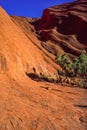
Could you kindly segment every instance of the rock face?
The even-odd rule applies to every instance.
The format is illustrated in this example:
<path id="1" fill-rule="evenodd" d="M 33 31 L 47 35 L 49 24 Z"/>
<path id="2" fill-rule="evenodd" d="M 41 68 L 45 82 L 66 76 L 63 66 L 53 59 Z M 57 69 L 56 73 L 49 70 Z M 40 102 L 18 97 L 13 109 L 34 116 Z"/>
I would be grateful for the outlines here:
<path id="1" fill-rule="evenodd" d="M 41 34 L 42 40 L 44 40 L 48 42 L 49 45 L 50 43 L 49 44 L 50 39 L 52 41 L 52 45 L 56 43 L 58 47 L 60 45 L 64 52 L 70 53 L 76 55 L 78 55 L 81 51 L 83 49 L 87 49 L 87 1 L 85 0 L 80 0 L 73 2 L 64 4 L 59 6 L 54 6 L 44 10 L 43 13 L 42 17 L 39 24 L 38 23 L 37 29 L 41 30 Z M 58 53 L 58 50 L 57 51 Z"/>
<path id="2" fill-rule="evenodd" d="M 86 18 L 85 13 L 86 1 L 80 1 L 76 2 L 59 6 L 57 6 L 47 9 L 43 14 L 41 20 L 39 19 L 26 18 L 22 17 L 10 16 L 0 7 L 0 130 L 87 130 L 87 89 L 68 87 L 42 81 L 38 81 L 32 80 L 29 76 L 29 74 L 33 73 L 37 74 L 42 73 L 53 76 L 56 74 L 56 70 L 62 68 L 56 64 L 54 60 L 57 53 L 61 53 L 62 54 L 66 52 L 72 57 L 79 54 L 85 48 L 86 50 L 87 44 L 86 39 L 82 40 L 77 38 L 78 34 L 75 30 L 75 35 L 70 33 L 68 28 L 66 33 L 63 29 L 63 24 L 67 23 L 67 20 L 65 23 L 61 22 L 62 16 L 60 22 L 56 23 L 58 16 L 58 8 L 62 9 L 61 16 L 63 13 L 63 8 L 65 13 L 67 6 L 74 8 L 74 5 L 78 7 L 81 3 L 81 9 L 82 9 L 80 17 L 78 17 L 83 24 L 86 23 Z M 84 29 L 83 25 L 79 30 L 79 35 L 81 35 L 83 31 L 86 27 L 86 24 Z M 73 13 L 71 15 L 77 19 L 77 17 L 77 13 L 76 13 L 76 18 Z M 72 9 L 76 12 L 78 11 L 78 9 Z M 48 25 L 49 20 L 51 20 L 50 24 Z M 53 13 L 50 17 L 50 12 Z M 64 15 L 64 19 L 67 19 L 65 16 Z M 42 21 L 46 20 L 45 23 Z M 70 5 L 73 4 L 73 6 Z M 70 17 L 70 15 L 67 16 Z M 69 9 L 68 10 L 69 13 Z"/>

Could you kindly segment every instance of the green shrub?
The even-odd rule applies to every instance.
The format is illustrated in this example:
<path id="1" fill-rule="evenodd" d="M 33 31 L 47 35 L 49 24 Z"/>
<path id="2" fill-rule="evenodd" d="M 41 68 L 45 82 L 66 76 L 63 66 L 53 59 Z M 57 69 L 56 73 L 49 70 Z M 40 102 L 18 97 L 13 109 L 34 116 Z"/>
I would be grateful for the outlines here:
<path id="1" fill-rule="evenodd" d="M 74 58 L 72 62 L 69 57 L 65 54 L 61 55 L 57 55 L 55 59 L 56 63 L 60 65 L 62 68 L 62 74 L 64 77 L 64 74 L 67 78 L 67 76 L 70 77 L 77 77 L 81 78 L 81 82 L 77 83 L 80 87 L 82 87 L 87 88 L 87 51 L 83 50 L 81 54 L 78 58 Z"/>
<path id="2" fill-rule="evenodd" d="M 74 76 L 81 77 L 84 79 L 87 79 L 87 51 L 83 50 L 81 54 L 78 58 L 74 58 L 74 59 L 72 62 L 70 59 L 67 55 L 68 54 L 58 55 L 56 56 L 55 60 L 62 68 L 63 73 L 65 73 L 65 76 L 71 76 L 76 77 Z"/>

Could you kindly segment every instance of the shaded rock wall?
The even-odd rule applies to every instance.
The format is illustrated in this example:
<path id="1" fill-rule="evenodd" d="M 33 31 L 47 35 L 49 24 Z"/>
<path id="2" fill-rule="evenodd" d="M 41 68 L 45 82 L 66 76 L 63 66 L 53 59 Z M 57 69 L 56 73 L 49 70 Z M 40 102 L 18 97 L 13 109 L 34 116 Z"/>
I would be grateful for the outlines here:
<path id="1" fill-rule="evenodd" d="M 57 38 L 56 42 L 59 43 L 59 41 L 61 41 L 63 42 L 62 49 L 66 52 L 68 53 L 73 52 L 75 51 L 75 53 L 71 53 L 75 55 L 77 55 L 81 53 L 81 48 L 83 49 L 87 49 L 87 17 L 87 1 L 85 0 L 80 0 L 82 1 L 77 1 L 61 5 L 55 6 L 49 8 L 44 10 L 43 13 L 41 20 L 37 27 L 37 30 L 40 30 L 41 33 L 40 33 L 42 40 L 48 41 L 49 43 L 49 40 L 52 40 L 52 44 Z M 67 46 L 67 43 L 66 46 L 63 40 L 64 38 L 71 47 L 67 48 L 67 50 L 65 49 Z M 53 28 L 54 29 L 56 30 L 56 33 L 54 34 Z M 77 49 L 80 47 L 81 44 L 81 47 L 79 51 Z M 77 51 L 73 50 L 73 46 L 76 50 Z M 55 37 L 52 36 L 55 35 Z M 72 42 L 72 38 L 73 40 L 73 42 Z M 67 51 L 69 50 L 70 48 L 70 51 Z M 74 40 L 73 38 L 72 37 L 74 37 Z M 71 39 L 71 40 L 67 40 L 70 39 Z M 61 46 L 61 42 L 60 43 Z M 64 47 L 65 45 L 66 47 Z M 70 37 L 71 35 L 71 38 Z"/>

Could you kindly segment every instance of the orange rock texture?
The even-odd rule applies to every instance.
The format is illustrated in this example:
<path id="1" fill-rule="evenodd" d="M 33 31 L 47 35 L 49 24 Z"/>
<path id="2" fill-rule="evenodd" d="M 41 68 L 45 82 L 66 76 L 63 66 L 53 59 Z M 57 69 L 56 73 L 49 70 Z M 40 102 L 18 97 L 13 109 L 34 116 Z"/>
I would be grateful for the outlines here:
<path id="1" fill-rule="evenodd" d="M 27 74 L 34 73 L 38 74 L 43 73 L 47 75 L 55 76 L 57 72 L 55 71 L 62 68 L 55 63 L 55 56 L 58 54 L 64 54 L 65 52 L 72 58 L 79 55 L 83 49 L 87 49 L 87 40 L 86 36 L 87 32 L 87 19 L 86 15 L 87 11 L 87 4 L 86 0 L 80 0 L 67 4 L 52 7 L 44 11 L 41 19 L 23 18 L 25 17 L 9 16 L 0 6 L 0 130 L 87 130 L 87 89 L 68 87 L 43 81 L 36 81 L 31 79 Z"/>

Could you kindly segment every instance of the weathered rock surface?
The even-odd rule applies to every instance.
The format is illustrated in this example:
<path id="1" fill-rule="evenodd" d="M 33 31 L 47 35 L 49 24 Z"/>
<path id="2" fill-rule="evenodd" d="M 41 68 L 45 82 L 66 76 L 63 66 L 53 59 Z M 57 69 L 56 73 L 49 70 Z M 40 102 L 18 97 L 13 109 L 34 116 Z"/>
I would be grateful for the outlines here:
<path id="1" fill-rule="evenodd" d="M 54 61 L 56 53 L 62 53 L 66 52 L 61 45 L 62 43 L 66 46 L 73 46 L 70 44 L 75 42 L 74 47 L 75 51 L 72 50 L 74 56 L 77 51 L 76 55 L 79 54 L 83 48 L 86 48 L 86 43 L 81 42 L 77 40 L 75 36 L 70 34 L 68 36 L 60 32 L 55 28 L 49 29 L 45 28 L 45 30 L 41 28 L 41 24 L 37 27 L 42 29 L 42 32 L 50 35 L 50 39 L 41 42 L 41 34 L 38 34 L 36 30 L 35 31 L 36 26 L 40 20 L 36 19 L 9 16 L 1 7 L 0 10 L 0 130 L 86 130 L 87 128 L 87 90 L 85 89 L 68 87 L 50 83 L 42 81 L 35 81 L 29 78 L 28 75 L 30 73 L 35 73 L 39 74 L 41 72 L 45 74 L 49 74 L 56 75 L 56 69 L 61 69 Z M 58 45 L 57 43 L 59 38 L 60 42 Z M 69 51 L 69 55 L 73 54 Z"/>
<path id="2" fill-rule="evenodd" d="M 39 24 L 38 23 L 37 29 L 41 31 L 41 38 L 46 41 L 49 45 L 54 46 L 54 44 L 58 44 L 56 45 L 58 49 L 57 52 L 62 53 L 60 52 L 59 51 L 60 46 L 64 52 L 70 53 L 74 55 L 79 55 L 81 53 L 82 49 L 87 49 L 87 1 L 85 0 L 80 0 L 73 2 L 64 4 L 59 6 L 54 6 L 44 10 L 43 13 L 42 17 Z"/>

